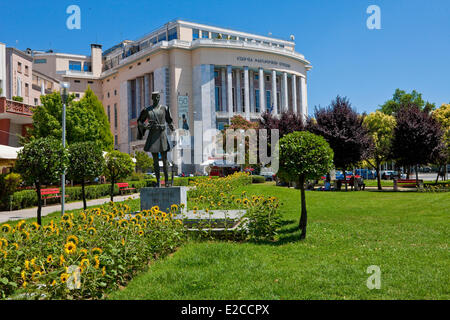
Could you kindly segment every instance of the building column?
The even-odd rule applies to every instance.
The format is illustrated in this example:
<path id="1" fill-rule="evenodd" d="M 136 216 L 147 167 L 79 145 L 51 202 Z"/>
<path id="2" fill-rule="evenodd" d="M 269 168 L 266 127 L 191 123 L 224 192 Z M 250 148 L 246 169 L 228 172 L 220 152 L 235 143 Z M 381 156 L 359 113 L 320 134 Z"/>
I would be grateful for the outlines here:
<path id="1" fill-rule="evenodd" d="M 287 72 L 283 72 L 283 80 L 282 93 L 281 93 L 283 98 L 282 105 L 282 111 L 284 112 L 288 111 L 288 85 L 287 76 Z"/>
<path id="2" fill-rule="evenodd" d="M 0 144 L 9 146 L 10 125 L 10 119 L 0 119 Z"/>
<path id="3" fill-rule="evenodd" d="M 266 110 L 265 103 L 265 97 L 264 78 L 264 72 L 263 68 L 259 68 L 259 91 L 260 109 L 260 113 L 266 112 L 264 111 Z"/>
<path id="4" fill-rule="evenodd" d="M 298 112 L 297 107 L 297 103 L 296 82 L 296 75 L 294 74 L 292 74 L 291 85 L 292 83 L 292 108 L 294 113 L 297 114 Z"/>
<path id="5" fill-rule="evenodd" d="M 135 100 L 136 102 L 136 116 L 138 117 L 141 110 L 141 95 L 142 85 L 141 78 L 137 77 L 139 78 L 136 78 L 136 88 L 135 92 L 136 96 Z"/>
<path id="6" fill-rule="evenodd" d="M 231 124 L 231 119 L 233 116 L 233 106 L 232 87 L 232 67 L 233 66 L 229 65 L 227 67 L 227 98 L 228 108 L 229 120 Z"/>
<path id="7" fill-rule="evenodd" d="M 255 107 L 254 82 L 254 71 L 251 70 L 249 73 L 249 82 L 250 100 L 250 113 L 255 112 Z"/>
<path id="8" fill-rule="evenodd" d="M 248 67 L 246 66 L 244 66 L 244 100 L 245 116 L 246 120 L 250 121 L 250 110 L 249 83 L 249 74 Z"/>
<path id="9" fill-rule="evenodd" d="M 236 110 L 238 113 L 242 112 L 241 93 L 241 87 L 240 83 L 241 81 L 241 73 L 239 69 L 237 69 L 235 74 L 236 76 Z"/>
<path id="10" fill-rule="evenodd" d="M 301 77 L 300 80 L 300 90 L 301 106 L 300 111 L 301 109 L 301 113 L 304 119 L 305 122 L 308 114 L 307 99 L 307 94 L 306 79 L 305 77 Z"/>
<path id="11" fill-rule="evenodd" d="M 273 114 L 277 114 L 278 113 L 277 98 L 277 89 L 276 74 L 276 70 L 272 70 L 272 94 L 273 108 L 272 112 Z"/>
<path id="12" fill-rule="evenodd" d="M 151 102 L 150 101 L 150 76 L 149 74 L 145 74 L 144 79 L 144 108 L 149 107 Z"/>
<path id="13" fill-rule="evenodd" d="M 221 110 L 222 112 L 227 110 L 227 105 L 226 100 L 227 102 L 226 95 L 226 73 L 225 68 L 222 68 L 221 71 Z"/>

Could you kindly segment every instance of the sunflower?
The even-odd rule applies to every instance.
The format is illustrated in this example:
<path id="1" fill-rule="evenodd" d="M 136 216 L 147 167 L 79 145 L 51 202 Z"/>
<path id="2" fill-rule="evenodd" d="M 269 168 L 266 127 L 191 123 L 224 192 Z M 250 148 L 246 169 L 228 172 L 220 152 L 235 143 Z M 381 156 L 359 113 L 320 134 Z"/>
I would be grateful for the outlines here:
<path id="1" fill-rule="evenodd" d="M 133 217 L 133 218 L 130 219 L 130 222 L 134 224 L 135 224 L 139 221 L 137 219 Z"/>
<path id="2" fill-rule="evenodd" d="M 125 240 L 126 239 L 122 238 L 121 243 L 124 247 L 125 244 Z"/>
<path id="3" fill-rule="evenodd" d="M 244 206 L 245 205 L 248 205 L 249 203 L 249 201 L 246 197 L 243 201 Z"/>
<path id="4" fill-rule="evenodd" d="M 139 236 L 143 236 L 144 235 L 144 231 L 142 230 L 141 229 L 138 233 Z"/>
<path id="5" fill-rule="evenodd" d="M 67 260 L 65 260 L 63 255 L 60 255 L 60 266 L 63 266 L 66 261 Z"/>
<path id="6" fill-rule="evenodd" d="M 17 230 L 22 230 L 22 229 L 26 223 L 26 222 L 25 220 L 21 220 L 17 225 Z"/>
<path id="7" fill-rule="evenodd" d="M 95 228 L 93 227 L 91 227 L 87 229 L 87 233 L 92 236 L 94 236 L 97 232 Z"/>
<path id="8" fill-rule="evenodd" d="M 88 250 L 84 248 L 82 249 L 80 249 L 80 253 L 84 255 L 85 257 L 88 253 Z"/>
<path id="9" fill-rule="evenodd" d="M 62 225 L 63 227 L 67 229 L 71 229 L 73 226 L 73 222 L 71 220 L 67 220 L 63 222 Z"/>
<path id="10" fill-rule="evenodd" d="M 60 279 L 62 283 L 66 283 L 69 277 L 69 274 L 65 273 L 62 273 L 60 277 Z"/>
<path id="11" fill-rule="evenodd" d="M 176 204 L 172 204 L 174 205 L 171 205 L 171 211 L 178 211 L 178 206 Z"/>
<path id="12" fill-rule="evenodd" d="M 104 265 L 102 268 L 102 276 L 105 276 L 106 274 L 106 268 Z"/>
<path id="13" fill-rule="evenodd" d="M 53 262 L 53 258 L 52 255 L 49 255 L 46 260 L 47 263 L 50 264 Z"/>
<path id="14" fill-rule="evenodd" d="M 67 254 L 72 254 L 76 252 L 76 244 L 72 242 L 69 242 L 64 245 L 64 249 Z"/>
<path id="15" fill-rule="evenodd" d="M 23 288 L 26 288 L 27 287 L 27 283 L 25 280 L 22 285 Z"/>
<path id="16" fill-rule="evenodd" d="M 36 231 L 40 229 L 40 225 L 35 222 L 34 221 L 31 225 L 31 229 L 32 231 Z"/>
<path id="17" fill-rule="evenodd" d="M 94 266 L 95 269 L 98 269 L 100 265 L 100 261 L 98 256 L 97 254 L 94 258 L 95 263 Z"/>
<path id="18" fill-rule="evenodd" d="M 20 234 L 23 240 L 28 240 L 29 238 L 29 233 L 26 231 L 22 231 L 21 234 Z"/>
<path id="19" fill-rule="evenodd" d="M 91 250 L 94 255 L 96 254 L 98 255 L 102 254 L 103 250 L 101 248 L 95 247 L 97 248 L 94 248 Z"/>
<path id="20" fill-rule="evenodd" d="M 55 286 L 57 284 L 56 280 L 53 280 L 51 284 L 51 286 Z"/>
<path id="21" fill-rule="evenodd" d="M 78 245 L 79 241 L 78 237 L 74 235 L 69 235 L 67 238 L 67 242 L 72 242 L 76 245 Z"/>
<path id="22" fill-rule="evenodd" d="M 24 265 L 25 265 L 25 269 L 28 270 L 29 270 L 30 262 L 29 260 L 25 260 Z"/>
<path id="23" fill-rule="evenodd" d="M 4 238 L 0 238 L 0 248 L 5 247 L 5 249 L 8 245 L 8 241 Z"/>
<path id="24" fill-rule="evenodd" d="M 42 274 L 40 271 L 36 271 L 32 273 L 32 280 L 35 281 L 36 281 L 36 279 L 40 277 Z"/>
<path id="25" fill-rule="evenodd" d="M 90 264 L 90 263 L 89 259 L 85 258 L 83 258 L 80 263 L 80 267 L 83 271 L 83 269 L 88 267 Z"/>
<path id="26" fill-rule="evenodd" d="M 11 230 L 12 229 L 10 225 L 9 224 L 5 224 L 1 226 L 0 229 L 3 233 L 9 233 Z"/>
<path id="27" fill-rule="evenodd" d="M 124 219 L 120 220 L 119 219 L 119 223 L 118 221 L 120 227 L 124 228 L 127 227 L 128 223 L 128 221 Z"/>
<path id="28" fill-rule="evenodd" d="M 19 249 L 19 245 L 16 243 L 15 243 L 10 244 L 16 248 L 17 251 Z"/>
<path id="29" fill-rule="evenodd" d="M 9 253 L 5 250 L 0 249 L 0 252 L 3 253 L 3 257 L 6 259 L 8 254 Z"/>
<path id="30" fill-rule="evenodd" d="M 64 213 L 62 217 L 62 220 L 67 221 L 71 220 L 70 219 L 70 215 L 66 213 Z"/>
<path id="31" fill-rule="evenodd" d="M 23 281 L 26 281 L 26 272 L 23 270 L 21 273 L 21 277 Z"/>

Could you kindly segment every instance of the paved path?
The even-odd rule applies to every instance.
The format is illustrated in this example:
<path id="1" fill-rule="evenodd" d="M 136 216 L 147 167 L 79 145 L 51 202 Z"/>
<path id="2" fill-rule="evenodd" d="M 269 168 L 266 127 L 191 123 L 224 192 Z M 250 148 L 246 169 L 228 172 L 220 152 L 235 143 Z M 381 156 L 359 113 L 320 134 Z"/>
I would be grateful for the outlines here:
<path id="1" fill-rule="evenodd" d="M 10 220 L 16 220 L 23 219 L 32 218 L 36 217 L 37 213 L 37 207 L 12 211 L 0 211 L 0 224 Z M 51 213 L 61 211 L 61 204 L 56 204 L 54 205 L 50 205 L 42 208 L 41 215 L 45 216 Z M 65 203 L 65 209 L 66 211 L 83 208 L 83 201 Z M 110 197 L 105 198 L 97 199 L 87 201 L 87 207 L 92 206 L 101 205 L 110 201 Z M 131 197 L 134 199 L 139 198 L 140 193 L 136 193 L 131 195 L 115 196 L 114 199 L 115 202 L 123 201 Z"/>

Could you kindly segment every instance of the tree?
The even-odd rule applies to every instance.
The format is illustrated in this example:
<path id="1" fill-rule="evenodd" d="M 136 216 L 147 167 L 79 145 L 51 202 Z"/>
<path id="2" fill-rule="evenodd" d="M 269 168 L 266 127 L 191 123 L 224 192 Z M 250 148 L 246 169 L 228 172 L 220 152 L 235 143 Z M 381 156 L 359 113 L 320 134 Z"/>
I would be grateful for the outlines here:
<path id="1" fill-rule="evenodd" d="M 61 139 L 62 133 L 62 103 L 60 94 L 56 92 L 41 97 L 42 105 L 36 107 L 33 114 L 33 127 L 28 130 L 27 138 L 22 139 L 25 143 L 33 139 L 52 136 L 56 139 Z M 73 101 L 74 95 L 69 95 L 66 105 L 66 138 L 68 144 L 87 141 L 96 141 L 100 140 L 100 125 L 95 116 L 93 111 L 88 109 L 79 102 Z"/>
<path id="2" fill-rule="evenodd" d="M 133 172 L 134 168 L 134 164 L 129 154 L 123 153 L 119 151 L 112 151 L 107 154 L 105 158 L 106 162 L 104 172 L 105 177 L 110 181 L 111 185 L 110 193 L 111 201 L 113 201 L 114 193 L 114 184 L 120 180 L 125 178 Z"/>
<path id="3" fill-rule="evenodd" d="M 142 151 L 136 151 L 134 156 L 136 160 L 136 169 L 140 172 L 146 172 L 151 168 L 153 167 L 153 158 L 149 156 L 146 152 Z"/>
<path id="4" fill-rule="evenodd" d="M 274 115 L 268 111 L 265 111 L 261 116 L 259 120 L 259 129 L 267 129 L 270 133 L 270 129 L 278 129 L 280 138 L 290 133 L 297 131 L 302 131 L 305 129 L 302 116 L 291 111 L 283 112 L 278 116 Z"/>
<path id="5" fill-rule="evenodd" d="M 63 149 L 61 142 L 51 137 L 43 138 L 35 139 L 24 145 L 23 149 L 18 152 L 18 158 L 15 165 L 15 170 L 20 173 L 23 179 L 30 184 L 35 184 L 38 201 L 37 222 L 41 226 L 41 186 L 57 182 L 60 180 L 63 170 L 67 164 L 67 153 L 65 149 Z"/>
<path id="6" fill-rule="evenodd" d="M 443 164 L 444 166 L 444 172 L 445 172 L 444 176 L 446 176 L 447 167 L 447 163 L 450 162 L 450 103 L 448 104 L 442 104 L 441 107 L 433 111 L 433 117 L 439 122 L 444 133 L 443 137 L 445 146 L 445 154 L 441 153 L 441 157 L 437 157 L 440 158 L 437 162 L 439 164 L 439 168 L 438 172 L 440 172 Z M 438 176 L 439 178 L 439 173 Z"/>
<path id="7" fill-rule="evenodd" d="M 380 173 L 381 167 L 381 163 L 388 160 L 391 152 L 391 148 L 395 125 L 396 125 L 395 117 L 383 113 L 379 111 L 376 111 L 365 117 L 363 123 L 367 129 L 370 136 L 371 136 L 373 143 L 373 148 L 372 159 L 367 159 L 367 161 L 371 166 L 375 168 L 377 175 L 378 190 L 382 190 Z"/>
<path id="8" fill-rule="evenodd" d="M 8 208 L 8 204 L 10 199 L 10 196 L 16 191 L 20 184 L 22 180 L 20 175 L 12 172 L 8 174 L 0 174 L 0 207 Z"/>
<path id="9" fill-rule="evenodd" d="M 301 190 L 301 215 L 299 223 L 299 228 L 301 232 L 300 240 L 306 238 L 307 215 L 305 189 L 305 183 L 306 179 L 315 179 L 328 172 L 332 169 L 333 163 L 333 151 L 323 137 L 318 136 L 309 132 L 302 132 L 294 132 L 283 137 L 279 140 L 280 152 L 280 165 L 279 174 L 284 177 L 298 182 Z"/>
<path id="10" fill-rule="evenodd" d="M 110 125 L 106 114 L 103 106 L 101 102 L 94 93 L 89 86 L 85 92 L 83 97 L 80 101 L 80 104 L 85 108 L 93 112 L 99 124 L 99 130 L 100 140 L 102 144 L 103 150 L 108 151 L 113 150 L 114 145 L 114 141 L 113 136 L 110 129 Z"/>
<path id="11" fill-rule="evenodd" d="M 85 190 L 85 184 L 86 180 L 91 180 L 101 175 L 103 171 L 105 163 L 101 147 L 95 142 L 88 141 L 86 142 L 79 142 L 71 144 L 68 149 L 69 155 L 68 176 L 70 180 L 81 181 L 83 205 L 84 211 L 87 208 Z"/>
<path id="12" fill-rule="evenodd" d="M 364 117 L 359 115 L 352 107 L 348 99 L 339 97 L 332 101 L 331 105 L 325 108 L 316 108 L 315 113 L 315 119 L 308 119 L 307 129 L 311 132 L 323 136 L 330 145 L 334 152 L 334 163 L 336 167 L 343 170 L 344 174 L 344 181 L 346 176 L 345 172 L 350 166 L 355 165 L 359 162 L 368 158 L 371 152 L 373 143 L 363 122 Z M 345 184 L 346 188 L 347 191 L 347 184 Z"/>
<path id="13" fill-rule="evenodd" d="M 393 95 L 392 99 L 388 100 L 384 104 L 380 106 L 380 111 L 384 113 L 389 115 L 393 115 L 397 113 L 401 108 L 411 106 L 413 105 L 418 107 L 421 110 L 425 110 L 430 111 L 435 108 L 434 104 L 429 103 L 424 101 L 421 94 L 414 90 L 410 93 L 406 93 L 404 90 L 397 89 Z"/>
<path id="14" fill-rule="evenodd" d="M 392 143 L 392 158 L 396 159 L 398 163 L 407 166 L 415 166 L 416 178 L 418 184 L 418 166 L 432 162 L 434 157 L 442 150 L 443 140 L 443 132 L 439 124 L 428 112 L 420 110 L 418 106 L 403 107 L 397 112 L 396 117 L 397 124 L 394 130 L 394 135 Z"/>

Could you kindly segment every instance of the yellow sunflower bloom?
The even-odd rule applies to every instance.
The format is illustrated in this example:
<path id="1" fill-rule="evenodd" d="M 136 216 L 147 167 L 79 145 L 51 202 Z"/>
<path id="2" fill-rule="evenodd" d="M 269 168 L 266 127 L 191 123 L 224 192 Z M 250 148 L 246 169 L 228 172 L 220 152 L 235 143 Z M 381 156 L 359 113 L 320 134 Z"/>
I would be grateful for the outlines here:
<path id="1" fill-rule="evenodd" d="M 66 283 L 69 277 L 69 274 L 65 273 L 62 273 L 60 277 L 60 279 L 62 283 Z"/>
<path id="2" fill-rule="evenodd" d="M 72 242 L 69 242 L 64 245 L 64 249 L 67 254 L 72 254 L 76 252 L 76 244 Z"/>

